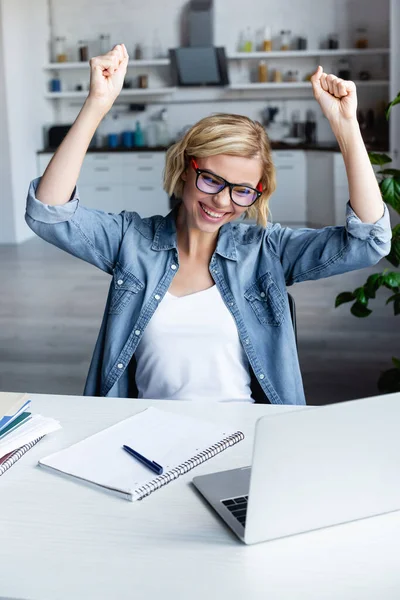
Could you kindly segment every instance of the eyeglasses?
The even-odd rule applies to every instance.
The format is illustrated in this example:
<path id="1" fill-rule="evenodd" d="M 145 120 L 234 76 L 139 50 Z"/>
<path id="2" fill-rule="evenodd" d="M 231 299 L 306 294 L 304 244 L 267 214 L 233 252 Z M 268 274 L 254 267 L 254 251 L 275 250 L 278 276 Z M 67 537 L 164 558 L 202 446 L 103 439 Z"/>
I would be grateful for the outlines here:
<path id="1" fill-rule="evenodd" d="M 215 195 L 219 193 L 227 187 L 229 187 L 231 200 L 238 206 L 247 207 L 251 206 L 262 194 L 262 183 L 258 184 L 256 189 L 248 186 L 237 184 L 233 184 L 221 177 L 211 172 L 211 171 L 199 169 L 198 165 L 195 159 L 191 158 L 191 164 L 197 175 L 196 180 L 196 186 L 199 191 L 209 194 Z"/>

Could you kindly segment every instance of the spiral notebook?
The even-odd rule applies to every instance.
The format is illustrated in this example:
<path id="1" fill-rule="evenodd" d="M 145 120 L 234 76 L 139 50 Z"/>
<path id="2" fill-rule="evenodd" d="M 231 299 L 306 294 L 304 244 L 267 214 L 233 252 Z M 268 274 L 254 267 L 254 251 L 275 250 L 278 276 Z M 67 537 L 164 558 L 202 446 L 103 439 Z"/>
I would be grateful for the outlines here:
<path id="1" fill-rule="evenodd" d="M 29 450 L 42 439 L 42 436 L 36 439 L 31 441 L 18 449 L 11 452 L 0 458 L 0 476 L 2 475 L 12 466 Z"/>
<path id="2" fill-rule="evenodd" d="M 150 407 L 139 413 L 67 448 L 40 460 L 40 466 L 68 475 L 104 488 L 132 501 L 140 500 L 226 449 L 244 439 L 244 434 L 231 428 L 222 428 L 206 421 Z M 122 449 L 124 444 L 134 448 L 137 452 L 158 463 L 163 467 L 163 475 L 156 475 Z"/>

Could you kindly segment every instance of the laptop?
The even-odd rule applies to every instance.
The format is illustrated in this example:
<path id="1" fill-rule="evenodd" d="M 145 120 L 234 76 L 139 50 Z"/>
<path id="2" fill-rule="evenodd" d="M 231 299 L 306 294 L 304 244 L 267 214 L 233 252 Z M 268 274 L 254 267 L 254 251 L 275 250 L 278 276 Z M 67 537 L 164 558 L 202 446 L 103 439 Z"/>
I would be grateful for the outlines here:
<path id="1" fill-rule="evenodd" d="M 193 479 L 194 485 L 223 520 L 244 543 L 251 544 L 268 541 L 398 510 L 400 505 L 400 393 L 375 397 L 261 417 L 256 424 L 252 466 L 198 476 Z"/>

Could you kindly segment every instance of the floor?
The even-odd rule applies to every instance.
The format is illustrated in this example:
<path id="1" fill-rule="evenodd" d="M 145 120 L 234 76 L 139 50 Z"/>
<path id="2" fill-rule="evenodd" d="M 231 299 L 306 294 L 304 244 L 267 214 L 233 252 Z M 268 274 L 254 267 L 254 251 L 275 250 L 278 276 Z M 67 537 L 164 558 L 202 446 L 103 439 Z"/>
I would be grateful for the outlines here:
<path id="1" fill-rule="evenodd" d="M 2 282 L 0 310 L 0 390 L 63 394 L 82 394 L 86 375 L 100 324 L 110 278 L 106 274 L 38 239 L 34 238 L 19 246 L 0 246 L 0 277 Z M 289 289 L 296 301 L 297 311 L 299 354 L 307 403 L 318 405 L 378 394 L 376 383 L 381 371 L 391 367 L 391 356 L 400 356 L 398 328 L 399 322 L 393 315 L 393 308 L 385 306 L 386 292 L 381 290 L 373 304 L 374 312 L 367 319 L 358 319 L 350 314 L 348 305 L 334 309 L 335 296 L 340 292 L 354 289 L 365 281 L 369 274 L 386 268 L 389 264 L 383 260 L 377 267 L 318 281 L 298 284 Z"/>

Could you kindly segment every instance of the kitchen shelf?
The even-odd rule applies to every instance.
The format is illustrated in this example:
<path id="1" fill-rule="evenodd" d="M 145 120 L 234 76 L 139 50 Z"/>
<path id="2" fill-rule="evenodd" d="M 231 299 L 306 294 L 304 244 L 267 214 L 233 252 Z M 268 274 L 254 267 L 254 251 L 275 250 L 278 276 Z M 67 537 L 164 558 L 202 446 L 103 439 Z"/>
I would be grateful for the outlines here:
<path id="1" fill-rule="evenodd" d="M 89 69 L 89 62 L 59 62 L 45 64 L 43 69 L 52 71 L 64 70 Z M 170 64 L 170 60 L 167 58 L 161 58 L 159 59 L 153 59 L 131 60 L 128 63 L 128 67 L 134 67 L 157 66 L 167 66 Z"/>
<path id="2" fill-rule="evenodd" d="M 240 52 L 232 53 L 228 56 L 228 60 L 266 59 L 270 58 L 313 57 L 329 56 L 336 57 L 334 56 L 388 55 L 390 51 L 389 48 L 377 48 L 355 49 L 350 48 L 348 49 L 341 49 L 333 50 L 325 49 L 303 50 L 278 51 L 262 52 Z"/>
<path id="3" fill-rule="evenodd" d="M 166 88 L 156 88 L 134 89 L 122 89 L 118 97 L 152 96 L 157 95 L 162 95 L 171 94 L 175 92 L 177 88 L 173 87 Z M 88 91 L 68 91 L 66 92 L 48 92 L 45 94 L 45 98 L 50 99 L 61 99 L 65 98 L 76 99 L 86 98 L 88 94 Z"/>
<path id="4" fill-rule="evenodd" d="M 236 90 L 251 90 L 274 89 L 308 89 L 312 90 L 311 82 L 281 82 L 279 83 L 271 82 L 265 83 L 245 83 L 231 84 L 225 89 Z M 368 80 L 366 81 L 354 81 L 357 87 L 364 87 L 371 86 L 373 87 L 389 85 L 389 80 Z"/>

